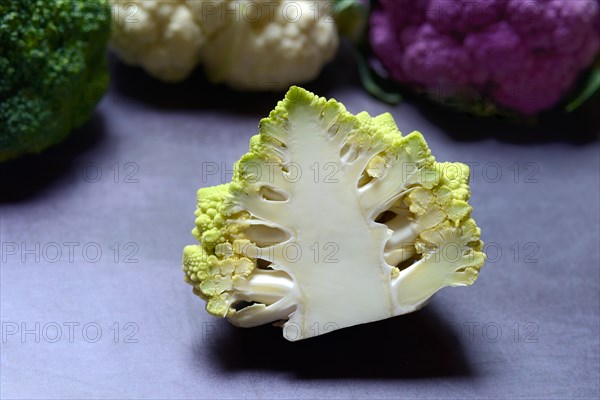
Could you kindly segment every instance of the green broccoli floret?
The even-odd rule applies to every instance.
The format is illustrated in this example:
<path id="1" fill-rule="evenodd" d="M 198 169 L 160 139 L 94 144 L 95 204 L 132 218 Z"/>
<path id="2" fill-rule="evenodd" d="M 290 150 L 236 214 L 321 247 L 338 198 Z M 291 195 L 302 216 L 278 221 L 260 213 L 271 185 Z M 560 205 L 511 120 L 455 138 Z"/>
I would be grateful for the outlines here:
<path id="1" fill-rule="evenodd" d="M 110 33 L 111 10 L 106 0 L 12 0 L 0 3 L 0 41 L 2 50 L 0 54 L 0 162 L 15 158 L 28 153 L 36 153 L 63 140 L 73 129 L 82 125 L 88 120 L 96 104 L 102 96 L 108 85 L 108 72 L 106 58 L 106 48 Z"/>

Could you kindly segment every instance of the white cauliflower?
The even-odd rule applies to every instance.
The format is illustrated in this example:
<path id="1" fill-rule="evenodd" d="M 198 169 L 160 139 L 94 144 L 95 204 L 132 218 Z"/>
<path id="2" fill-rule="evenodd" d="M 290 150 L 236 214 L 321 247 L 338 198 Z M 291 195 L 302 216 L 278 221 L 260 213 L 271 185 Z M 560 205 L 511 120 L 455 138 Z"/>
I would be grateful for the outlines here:
<path id="1" fill-rule="evenodd" d="M 320 2 L 283 0 L 275 1 L 251 0 L 135 0 L 126 2 L 111 0 L 114 13 L 112 47 L 125 63 L 141 66 L 150 74 L 164 81 L 173 82 L 185 79 L 199 64 L 203 64 L 210 79 L 215 82 L 224 82 L 238 90 L 282 90 L 293 84 L 309 81 L 317 77 L 324 65 L 333 59 L 339 42 L 336 26 L 331 16 L 332 4 L 329 0 Z"/>

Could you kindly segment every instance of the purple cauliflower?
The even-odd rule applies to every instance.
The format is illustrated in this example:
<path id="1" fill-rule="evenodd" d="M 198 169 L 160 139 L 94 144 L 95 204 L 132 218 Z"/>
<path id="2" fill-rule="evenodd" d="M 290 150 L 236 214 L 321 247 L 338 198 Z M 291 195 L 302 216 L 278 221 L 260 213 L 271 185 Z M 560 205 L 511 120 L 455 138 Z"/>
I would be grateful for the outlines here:
<path id="1" fill-rule="evenodd" d="M 600 0 L 380 0 L 374 4 L 370 20 L 369 38 L 372 51 L 394 80 L 434 95 L 442 100 L 452 98 L 482 98 L 503 108 L 530 115 L 547 109 L 557 104 L 572 87 L 582 72 L 592 64 L 600 49 Z"/>

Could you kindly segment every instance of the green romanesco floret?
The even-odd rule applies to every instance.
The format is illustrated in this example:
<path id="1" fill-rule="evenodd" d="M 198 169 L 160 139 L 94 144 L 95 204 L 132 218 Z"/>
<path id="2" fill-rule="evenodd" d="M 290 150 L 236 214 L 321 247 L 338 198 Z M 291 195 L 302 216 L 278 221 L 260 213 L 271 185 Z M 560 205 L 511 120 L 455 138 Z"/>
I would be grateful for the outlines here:
<path id="1" fill-rule="evenodd" d="M 29 153 L 36 153 L 63 140 L 73 129 L 80 126 L 89 119 L 96 104 L 108 86 L 108 73 L 106 59 L 106 48 L 110 33 L 110 8 L 106 0 L 11 0 L 0 2 L 0 41 L 2 48 L 0 55 L 0 162 Z"/>
<path id="2" fill-rule="evenodd" d="M 261 120 L 258 134 L 251 139 L 249 152 L 236 163 L 232 183 L 199 190 L 194 235 L 200 244 L 188 246 L 184 249 L 183 268 L 187 282 L 193 285 L 195 293 L 207 301 L 207 310 L 212 314 L 227 318 L 235 325 L 249 327 L 271 322 L 281 322 L 288 340 L 298 340 L 350 326 L 400 315 L 420 308 L 440 289 L 449 286 L 466 286 L 474 282 L 484 261 L 480 231 L 471 217 L 468 166 L 458 163 L 436 163 L 421 133 L 401 134 L 390 114 L 373 117 L 364 112 L 353 116 L 338 101 L 321 98 L 298 87 L 292 87 L 268 118 Z"/>

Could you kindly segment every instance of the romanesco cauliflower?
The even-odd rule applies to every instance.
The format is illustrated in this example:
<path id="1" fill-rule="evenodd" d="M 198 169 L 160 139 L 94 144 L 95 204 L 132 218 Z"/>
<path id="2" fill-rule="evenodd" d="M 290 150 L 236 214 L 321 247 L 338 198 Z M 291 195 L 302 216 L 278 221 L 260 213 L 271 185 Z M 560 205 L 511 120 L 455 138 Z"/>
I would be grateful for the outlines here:
<path id="1" fill-rule="evenodd" d="M 143 66 L 151 75 L 165 81 L 179 81 L 185 79 L 199 64 L 203 64 L 209 77 L 215 82 L 224 82 L 234 88 L 242 90 L 282 90 L 295 83 L 305 82 L 316 78 L 324 65 L 333 59 L 339 43 L 336 27 L 325 8 L 328 2 L 240 0 L 137 0 L 122 2 L 111 0 L 118 14 L 113 24 L 112 47 L 126 63 Z"/>
<path id="2" fill-rule="evenodd" d="M 338 102 L 318 97 L 294 86 L 267 119 L 261 121 L 258 135 L 252 138 L 249 152 L 235 165 L 232 183 L 199 190 L 196 227 L 192 232 L 200 244 L 185 247 L 183 261 L 186 282 L 194 286 L 194 292 L 207 301 L 207 310 L 212 314 L 227 318 L 235 325 L 247 327 L 284 320 L 284 336 L 290 340 L 299 340 L 338 329 L 411 312 L 423 306 L 431 296 L 443 287 L 471 285 L 484 261 L 479 229 L 470 217 L 468 167 L 459 163 L 436 163 L 421 134 L 416 132 L 402 137 L 390 113 L 373 118 L 365 112 L 353 116 Z"/>

